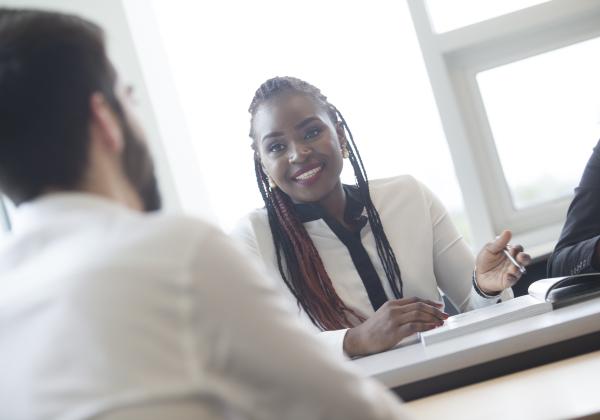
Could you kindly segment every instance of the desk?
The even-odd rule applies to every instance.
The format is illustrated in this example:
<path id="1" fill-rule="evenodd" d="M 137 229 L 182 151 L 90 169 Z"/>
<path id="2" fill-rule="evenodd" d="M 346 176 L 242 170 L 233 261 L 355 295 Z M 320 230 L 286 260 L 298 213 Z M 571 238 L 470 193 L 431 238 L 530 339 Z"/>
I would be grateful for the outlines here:
<path id="1" fill-rule="evenodd" d="M 445 419 L 478 420 L 483 418 L 490 420 L 523 419 L 531 420 L 575 418 L 597 414 L 600 418 L 600 399 L 598 392 L 600 385 L 600 351 L 591 353 L 538 367 L 414 401 L 406 404 L 409 413 L 419 419 Z"/>
<path id="2" fill-rule="evenodd" d="M 358 359 L 353 362 L 359 369 L 393 389 L 406 401 L 415 399 L 526 369 L 600 349 L 600 298 L 591 300 L 555 310 L 550 312 L 459 337 L 425 347 L 419 343 Z"/>

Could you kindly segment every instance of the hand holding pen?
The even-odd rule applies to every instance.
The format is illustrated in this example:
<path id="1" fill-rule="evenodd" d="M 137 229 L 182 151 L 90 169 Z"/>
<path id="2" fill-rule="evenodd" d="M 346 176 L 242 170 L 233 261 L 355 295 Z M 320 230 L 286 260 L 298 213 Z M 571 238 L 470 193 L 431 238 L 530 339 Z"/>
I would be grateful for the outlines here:
<path id="1" fill-rule="evenodd" d="M 526 274 L 526 270 L 524 266 L 517 262 L 514 257 L 510 254 L 510 249 L 513 247 L 509 244 L 507 244 L 503 250 L 503 252 L 512 264 L 518 269 L 521 274 Z"/>
<path id="2" fill-rule="evenodd" d="M 503 290 L 514 285 L 526 271 L 525 267 L 531 262 L 531 257 L 523 251 L 522 245 L 510 245 L 509 242 L 512 236 L 510 230 L 505 230 L 494 240 L 485 245 L 476 258 L 476 279 L 478 286 L 484 293 L 492 295 L 497 294 Z"/>

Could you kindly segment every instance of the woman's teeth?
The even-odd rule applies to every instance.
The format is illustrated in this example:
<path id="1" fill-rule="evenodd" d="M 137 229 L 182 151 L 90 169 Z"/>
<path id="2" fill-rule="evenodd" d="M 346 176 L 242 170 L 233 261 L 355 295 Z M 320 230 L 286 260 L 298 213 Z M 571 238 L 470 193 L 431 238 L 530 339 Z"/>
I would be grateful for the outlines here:
<path id="1" fill-rule="evenodd" d="M 310 178 L 316 174 L 321 171 L 322 167 L 318 167 L 304 173 L 300 175 L 295 178 L 297 180 L 305 180 Z"/>

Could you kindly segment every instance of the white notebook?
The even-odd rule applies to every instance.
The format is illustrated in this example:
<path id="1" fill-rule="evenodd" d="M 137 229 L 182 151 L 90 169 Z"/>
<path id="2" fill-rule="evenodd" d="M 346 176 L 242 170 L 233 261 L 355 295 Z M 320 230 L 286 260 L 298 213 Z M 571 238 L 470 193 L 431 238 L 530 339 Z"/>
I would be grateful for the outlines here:
<path id="1" fill-rule="evenodd" d="M 553 305 L 549 302 L 541 301 L 529 295 L 525 295 L 499 303 L 453 316 L 448 318 L 443 326 L 421 333 L 421 341 L 423 345 L 430 345 L 441 341 L 488 328 L 551 311 Z"/>
<path id="2" fill-rule="evenodd" d="M 587 299 L 600 296 L 600 273 L 591 273 L 572 276 L 545 279 L 539 280 L 531 284 L 528 289 L 528 295 L 522 296 L 503 302 L 449 317 L 443 326 L 421 333 L 421 343 L 426 346 L 466 334 L 551 311 L 555 308 Z"/>

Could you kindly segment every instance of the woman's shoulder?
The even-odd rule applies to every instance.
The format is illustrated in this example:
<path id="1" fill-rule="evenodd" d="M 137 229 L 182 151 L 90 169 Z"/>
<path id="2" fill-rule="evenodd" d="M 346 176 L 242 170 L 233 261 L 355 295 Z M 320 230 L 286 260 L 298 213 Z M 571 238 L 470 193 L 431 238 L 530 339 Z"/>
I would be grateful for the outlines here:
<path id="1" fill-rule="evenodd" d="M 238 224 L 251 223 L 268 223 L 268 218 L 266 209 L 264 208 L 258 208 L 251 211 L 247 213 L 238 220 Z"/>
<path id="2" fill-rule="evenodd" d="M 256 209 L 248 213 L 238 220 L 234 227 L 231 231 L 231 235 L 240 239 L 247 239 L 250 237 L 260 236 L 261 232 L 270 231 L 268 220 L 267 212 L 265 208 L 260 209 Z"/>
<path id="3" fill-rule="evenodd" d="M 410 194 L 422 190 L 423 184 L 411 175 L 405 174 L 391 177 L 369 180 L 369 188 L 372 194 L 380 193 L 385 194 L 393 191 L 400 194 L 405 193 Z"/>
<path id="4" fill-rule="evenodd" d="M 255 209 L 248 213 L 238 221 L 238 223 L 230 233 L 231 237 L 240 245 L 245 253 L 251 258 L 256 261 L 260 261 L 268 270 L 270 276 L 274 279 L 280 278 L 277 266 L 277 260 L 276 251 L 266 209 Z"/>
<path id="5" fill-rule="evenodd" d="M 403 207 L 408 206 L 411 208 L 420 208 L 418 209 L 428 208 L 435 199 L 433 193 L 421 182 L 411 175 L 400 175 L 392 177 L 370 180 L 369 185 L 370 194 L 373 202 L 378 209 L 393 207 Z"/>

